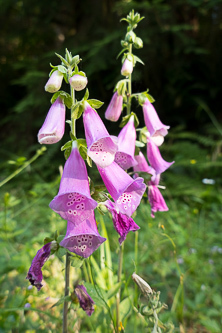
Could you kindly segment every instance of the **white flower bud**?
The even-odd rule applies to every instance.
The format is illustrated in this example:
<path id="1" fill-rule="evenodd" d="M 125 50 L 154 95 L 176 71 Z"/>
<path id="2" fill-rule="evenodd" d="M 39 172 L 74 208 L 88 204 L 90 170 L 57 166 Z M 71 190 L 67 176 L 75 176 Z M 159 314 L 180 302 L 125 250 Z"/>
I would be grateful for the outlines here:
<path id="1" fill-rule="evenodd" d="M 77 91 L 79 91 L 83 90 L 86 86 L 88 82 L 87 77 L 77 74 L 75 74 L 75 75 L 71 77 L 69 81 L 72 88 L 73 88 Z"/>

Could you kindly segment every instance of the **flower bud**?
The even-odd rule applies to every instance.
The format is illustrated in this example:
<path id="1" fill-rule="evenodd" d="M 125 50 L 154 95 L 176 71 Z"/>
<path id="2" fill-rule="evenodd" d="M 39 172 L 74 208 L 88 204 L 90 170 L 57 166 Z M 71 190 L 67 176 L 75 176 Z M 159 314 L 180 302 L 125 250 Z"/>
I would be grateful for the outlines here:
<path id="1" fill-rule="evenodd" d="M 71 77 L 69 81 L 72 88 L 73 88 L 77 91 L 79 91 L 83 90 L 86 86 L 88 82 L 87 77 L 77 74 L 75 74 L 75 75 Z"/>
<path id="2" fill-rule="evenodd" d="M 132 277 L 133 281 L 137 284 L 141 291 L 145 296 L 149 296 L 148 295 L 153 293 L 152 289 L 151 288 L 148 283 L 144 280 L 138 275 L 134 272 L 132 275 Z"/>
<path id="3" fill-rule="evenodd" d="M 45 86 L 45 91 L 52 93 L 57 92 L 61 87 L 63 78 L 63 74 L 57 70 L 55 71 L 54 71 L 47 82 Z"/>
<path id="4" fill-rule="evenodd" d="M 132 61 L 131 61 L 127 59 L 126 58 L 122 66 L 121 73 L 124 76 L 129 76 L 133 71 L 133 65 Z"/>
<path id="5" fill-rule="evenodd" d="M 132 31 L 131 31 L 127 33 L 126 36 L 125 40 L 130 43 L 134 43 L 134 42 L 136 38 L 136 37 L 135 33 Z"/>
<path id="6" fill-rule="evenodd" d="M 143 42 L 141 38 L 137 37 L 136 38 L 134 44 L 135 48 L 137 48 L 138 49 L 143 47 Z"/>
<path id="7" fill-rule="evenodd" d="M 121 46 L 124 47 L 128 47 L 128 42 L 124 40 L 121 40 Z"/>

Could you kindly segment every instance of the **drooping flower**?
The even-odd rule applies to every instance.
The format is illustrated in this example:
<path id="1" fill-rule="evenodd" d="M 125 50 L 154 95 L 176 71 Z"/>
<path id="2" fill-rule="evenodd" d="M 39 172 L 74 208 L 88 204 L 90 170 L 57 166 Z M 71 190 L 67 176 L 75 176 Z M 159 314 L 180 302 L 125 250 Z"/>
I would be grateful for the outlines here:
<path id="1" fill-rule="evenodd" d="M 46 262 L 50 255 L 51 247 L 51 242 L 46 244 L 37 252 L 37 253 L 33 260 L 30 268 L 27 275 L 26 279 L 28 279 L 32 285 L 36 287 L 38 291 L 43 287 L 42 283 L 41 283 L 43 278 L 41 270 L 45 262 Z"/>
<path id="2" fill-rule="evenodd" d="M 88 294 L 86 289 L 85 286 L 81 285 L 77 285 L 75 289 L 74 290 L 75 293 L 78 298 L 80 305 L 81 308 L 86 312 L 88 316 L 91 316 L 94 311 L 94 307 L 93 306 L 95 303 L 92 298 Z"/>
<path id="3" fill-rule="evenodd" d="M 77 91 L 79 91 L 83 90 L 86 86 L 88 82 L 87 77 L 77 74 L 73 75 L 69 80 L 70 84 L 72 87 L 73 88 Z"/>
<path id="4" fill-rule="evenodd" d="M 65 164 L 64 169 L 61 180 L 60 185 L 59 191 L 57 195 L 51 202 L 49 206 L 57 213 L 63 218 L 72 222 L 76 224 L 80 223 L 90 216 L 92 210 L 94 210 L 97 205 L 97 202 L 91 198 L 90 193 L 89 184 L 86 166 L 84 161 L 81 156 L 78 150 L 76 141 L 74 141 L 71 153 Z"/>
<path id="5" fill-rule="evenodd" d="M 131 116 L 128 122 L 123 128 L 120 132 L 118 136 L 118 150 L 115 156 L 115 161 L 119 166 L 125 170 L 137 164 L 136 160 L 134 158 L 135 148 L 136 136 L 136 132 L 134 124 L 134 116 Z"/>
<path id="6" fill-rule="evenodd" d="M 100 168 L 102 167 L 97 166 L 104 183 L 108 191 L 114 200 L 117 208 L 121 213 L 131 216 L 138 206 L 145 191 L 146 186 L 143 182 L 143 178 L 139 177 L 135 179 L 131 178 L 117 163 L 113 162 L 112 164 L 105 168 Z"/>
<path id="7" fill-rule="evenodd" d="M 143 105 L 143 111 L 145 124 L 150 134 L 150 135 L 158 146 L 162 144 L 164 140 L 164 135 L 165 137 L 168 133 L 168 128 L 169 130 L 170 126 L 165 125 L 161 122 L 155 109 L 150 101 L 149 101 L 147 97 Z"/>
<path id="8" fill-rule="evenodd" d="M 85 258 L 89 257 L 106 239 L 99 235 L 93 211 L 92 210 L 90 216 L 86 219 L 80 224 L 76 225 L 69 221 L 68 220 L 67 226 L 67 230 L 66 234 L 64 238 L 59 244 L 64 247 L 70 251 L 76 254 Z"/>
<path id="9" fill-rule="evenodd" d="M 111 164 L 114 160 L 116 152 L 118 148 L 117 144 L 109 134 L 106 128 L 98 114 L 86 101 L 85 104 L 85 109 L 83 114 L 83 118 L 85 133 L 86 140 L 88 149 L 88 155 L 95 163 L 104 168 Z"/>
<path id="10" fill-rule="evenodd" d="M 131 231 L 135 231 L 141 228 L 136 224 L 132 218 L 124 214 L 123 214 L 116 209 L 116 205 L 112 202 L 109 200 L 107 200 L 107 201 L 103 203 L 110 211 L 112 215 L 112 218 L 115 230 L 119 233 L 120 236 L 119 241 L 120 246 L 122 243 L 126 238 L 127 234 Z"/>
<path id="11" fill-rule="evenodd" d="M 135 160 L 137 161 L 137 166 L 136 164 L 133 168 L 135 172 L 146 172 L 154 176 L 155 174 L 155 170 L 150 166 L 148 164 L 142 152 L 141 151 L 138 153 L 140 154 L 135 156 Z"/>
<path id="12" fill-rule="evenodd" d="M 157 186 L 159 182 L 159 177 L 157 177 L 154 182 L 152 181 L 148 182 L 148 199 L 151 206 L 151 217 L 154 218 L 154 213 L 158 211 L 167 211 L 169 210 L 161 193 Z"/>
<path id="13" fill-rule="evenodd" d="M 160 174 L 162 173 L 171 166 L 174 162 L 166 162 L 162 157 L 160 153 L 159 149 L 156 145 L 152 140 L 152 137 L 148 138 L 147 139 L 147 154 L 148 160 L 152 168 L 155 170 L 156 174 Z"/>
<path id="14" fill-rule="evenodd" d="M 119 95 L 118 96 L 118 92 L 115 92 L 111 100 L 105 113 L 105 117 L 106 119 L 114 122 L 118 121 L 119 118 L 121 114 L 122 110 L 123 100 L 123 96 Z"/>
<path id="15" fill-rule="evenodd" d="M 64 134 L 65 126 L 65 106 L 61 98 L 60 97 L 56 99 L 56 100 L 52 105 L 49 110 L 45 120 L 41 128 L 38 133 L 38 142 L 41 144 L 53 144 L 59 141 L 60 141 Z"/>
<path id="16" fill-rule="evenodd" d="M 127 59 L 126 58 L 122 66 L 121 70 L 121 74 L 124 76 L 129 76 L 133 71 L 133 65 L 132 61 L 131 61 Z"/>
<path id="17" fill-rule="evenodd" d="M 45 86 L 45 91 L 52 93 L 57 92 L 61 87 L 63 79 L 63 74 L 57 70 L 55 71 L 54 71 L 47 82 Z"/>

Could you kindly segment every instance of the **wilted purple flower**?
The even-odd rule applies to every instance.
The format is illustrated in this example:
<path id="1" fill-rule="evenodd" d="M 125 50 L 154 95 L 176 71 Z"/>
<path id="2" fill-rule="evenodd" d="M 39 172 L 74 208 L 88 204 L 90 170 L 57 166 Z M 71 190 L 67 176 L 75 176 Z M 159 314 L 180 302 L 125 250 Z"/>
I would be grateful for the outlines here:
<path id="1" fill-rule="evenodd" d="M 87 77 L 77 74 L 73 75 L 69 80 L 69 82 L 72 87 L 73 88 L 77 91 L 79 91 L 83 90 L 86 86 L 88 82 Z"/>
<path id="2" fill-rule="evenodd" d="M 31 304 L 30 303 L 26 303 L 24 306 L 24 308 L 30 308 L 31 306 Z"/>
<path id="3" fill-rule="evenodd" d="M 75 289 L 74 290 L 75 293 L 78 298 L 80 305 L 81 308 L 86 312 L 88 316 L 91 316 L 94 311 L 94 307 L 93 306 L 95 303 L 92 298 L 88 294 L 86 289 L 85 286 L 81 285 L 77 285 Z"/>
<path id="4" fill-rule="evenodd" d="M 148 160 L 152 168 L 155 170 L 156 174 L 160 174 L 162 173 L 171 166 L 174 162 L 166 162 L 162 157 L 160 153 L 159 149 L 152 140 L 152 138 L 147 138 L 147 154 Z"/>
<path id="5" fill-rule="evenodd" d="M 91 198 L 90 193 L 87 171 L 85 163 L 80 154 L 77 147 L 77 143 L 76 140 L 73 144 L 72 151 L 68 159 L 65 164 L 64 169 L 61 180 L 60 185 L 59 191 L 57 195 L 51 202 L 49 206 L 57 213 L 63 218 L 70 221 L 76 224 L 80 223 L 86 219 L 91 214 L 91 210 L 94 210 L 97 205 L 97 202 Z"/>
<path id="6" fill-rule="evenodd" d="M 136 164 L 133 168 L 135 172 L 146 172 L 154 176 L 155 175 L 155 171 L 152 167 L 151 168 L 148 164 L 142 152 L 140 151 L 138 156 L 137 154 L 135 157 L 136 162 L 137 160 L 137 166 Z"/>
<path id="7" fill-rule="evenodd" d="M 119 241 L 120 246 L 122 243 L 126 238 L 127 234 L 131 231 L 135 231 L 141 228 L 136 224 L 132 218 L 118 211 L 115 204 L 109 200 L 107 200 L 107 201 L 103 203 L 110 211 L 112 215 L 112 218 L 115 230 L 119 233 L 120 236 Z"/>
<path id="8" fill-rule="evenodd" d="M 45 86 L 45 91 L 52 93 L 57 92 L 61 87 L 63 79 L 63 74 L 57 70 L 55 71 L 54 71 L 47 82 Z"/>
<path id="9" fill-rule="evenodd" d="M 61 98 L 60 97 L 56 99 L 56 100 L 52 105 L 49 110 L 45 120 L 41 128 L 38 133 L 38 140 L 40 144 L 53 144 L 59 141 L 60 141 L 64 134 L 65 126 L 65 106 Z"/>
<path id="10" fill-rule="evenodd" d="M 145 124 L 147 128 L 147 129 L 152 137 L 159 136 L 165 137 L 166 136 L 170 127 L 165 125 L 161 122 L 155 109 L 148 99 L 147 97 L 143 106 L 143 111 Z M 163 142 L 163 138 L 162 139 L 162 141 L 159 145 Z"/>
<path id="11" fill-rule="evenodd" d="M 155 212 L 160 211 L 168 211 L 168 208 L 162 195 L 159 190 L 157 186 L 159 182 L 159 178 L 158 176 L 155 180 L 155 182 L 152 181 L 148 182 L 148 199 L 151 206 L 151 217 L 155 218 L 154 214 Z"/>
<path id="12" fill-rule="evenodd" d="M 51 242 L 50 242 L 45 245 L 39 250 L 38 251 L 32 262 L 31 266 L 28 272 L 26 279 L 28 279 L 32 285 L 34 285 L 37 289 L 39 291 L 43 285 L 41 283 L 43 278 L 41 269 L 49 257 L 50 256 L 51 246 Z"/>
<path id="13" fill-rule="evenodd" d="M 125 171 L 114 162 L 106 168 L 101 168 L 97 166 L 104 183 L 108 191 L 114 200 L 116 204 L 116 208 L 122 213 L 131 216 L 138 206 L 145 191 L 146 186 L 143 182 L 143 178 L 139 177 L 135 179 L 131 178 Z"/>
<path id="14" fill-rule="evenodd" d="M 121 70 L 121 74 L 124 76 L 129 76 L 133 71 L 133 65 L 132 61 L 131 61 L 127 59 L 126 58 L 122 66 Z"/>
<path id="15" fill-rule="evenodd" d="M 128 122 L 123 128 L 120 132 L 118 136 L 118 150 L 115 156 L 115 161 L 119 166 L 125 170 L 137 164 L 136 160 L 134 158 L 135 148 L 136 136 L 136 132 L 134 124 L 134 118 L 135 117 L 131 116 Z"/>
<path id="16" fill-rule="evenodd" d="M 79 225 L 74 225 L 72 222 L 68 221 L 67 226 L 67 230 L 66 234 L 64 238 L 59 244 L 64 247 L 70 251 L 76 254 L 85 258 L 89 257 L 106 239 L 99 235 L 93 211 L 92 210 L 90 216 Z"/>
<path id="17" fill-rule="evenodd" d="M 114 122 L 118 121 L 119 118 L 121 114 L 122 110 L 123 100 L 123 96 L 119 95 L 118 96 L 118 92 L 115 92 L 111 100 L 105 113 L 105 117 L 106 119 Z"/>
<path id="18" fill-rule="evenodd" d="M 114 160 L 116 151 L 117 151 L 118 147 L 117 145 L 109 134 L 106 128 L 98 114 L 86 101 L 85 104 L 85 110 L 83 114 L 83 118 L 85 133 L 86 140 L 88 148 L 88 156 L 97 164 L 101 167 L 106 167 L 111 164 Z"/>

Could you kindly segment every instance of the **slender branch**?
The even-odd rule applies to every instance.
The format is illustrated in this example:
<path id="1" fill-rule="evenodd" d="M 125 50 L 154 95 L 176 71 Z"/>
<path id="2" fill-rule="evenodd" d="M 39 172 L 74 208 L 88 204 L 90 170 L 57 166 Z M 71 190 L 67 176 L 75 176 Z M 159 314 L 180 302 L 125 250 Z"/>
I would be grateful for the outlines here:
<path id="1" fill-rule="evenodd" d="M 117 332 L 119 331 L 120 313 L 120 303 L 121 291 L 121 287 L 120 287 L 116 295 L 116 328 Z M 123 261 L 123 254 L 124 244 L 123 242 L 121 246 L 120 244 L 119 256 L 118 269 L 118 283 L 121 282 L 122 267 Z"/>
<path id="2" fill-rule="evenodd" d="M 66 259 L 65 274 L 65 296 L 68 296 L 69 294 L 70 275 L 70 256 L 67 251 L 66 255 Z M 66 301 L 64 302 L 63 313 L 63 333 L 68 333 L 68 322 L 67 318 L 68 312 L 68 301 Z"/>
<path id="3" fill-rule="evenodd" d="M 46 149 L 45 147 L 40 148 L 42 149 L 37 150 L 36 154 L 29 160 L 22 165 L 24 166 L 22 166 L 1 182 L 0 183 L 0 187 L 2 186 L 13 178 L 17 175 L 32 163 L 41 155 L 42 155 L 43 151 L 47 150 Z"/>

